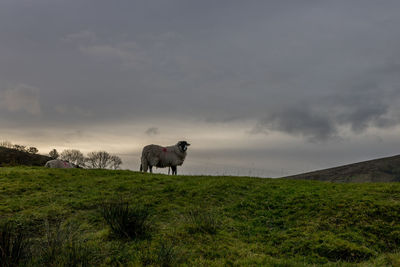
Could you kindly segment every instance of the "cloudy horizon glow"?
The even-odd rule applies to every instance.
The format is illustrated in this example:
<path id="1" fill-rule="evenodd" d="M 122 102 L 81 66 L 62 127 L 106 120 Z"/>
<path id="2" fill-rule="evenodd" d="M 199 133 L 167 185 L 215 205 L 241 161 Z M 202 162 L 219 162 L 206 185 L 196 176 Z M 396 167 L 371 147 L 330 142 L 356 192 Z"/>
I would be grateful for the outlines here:
<path id="1" fill-rule="evenodd" d="M 141 148 L 147 144 L 173 145 L 181 139 L 191 143 L 187 159 L 179 172 L 183 174 L 225 174 L 276 177 L 398 154 L 400 122 L 400 58 L 399 1 L 379 3 L 371 0 L 355 1 L 200 1 L 96 1 L 4 0 L 0 4 L 0 139 L 38 147 L 42 155 L 55 148 L 59 151 L 70 148 L 79 149 L 85 153 L 96 150 L 105 150 L 121 156 L 124 162 L 123 168 L 138 169 Z"/>

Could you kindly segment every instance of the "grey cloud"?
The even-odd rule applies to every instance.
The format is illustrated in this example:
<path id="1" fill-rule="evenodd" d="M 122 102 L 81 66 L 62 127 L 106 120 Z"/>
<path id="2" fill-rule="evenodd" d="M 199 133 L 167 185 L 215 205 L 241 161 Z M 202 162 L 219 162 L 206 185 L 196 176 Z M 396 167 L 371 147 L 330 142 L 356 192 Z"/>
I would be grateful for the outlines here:
<path id="1" fill-rule="evenodd" d="M 399 76 L 400 72 L 397 65 L 392 63 L 372 68 L 359 75 L 357 75 L 347 80 L 339 82 L 337 85 L 342 87 L 334 90 L 326 90 L 327 96 L 309 96 L 301 101 L 282 108 L 280 111 L 271 111 L 266 116 L 259 120 L 251 133 L 268 133 L 268 130 L 273 130 L 280 131 L 295 135 L 301 135 L 306 137 L 311 140 L 325 140 L 331 137 L 336 137 L 340 132 L 340 128 L 349 126 L 352 131 L 357 134 L 362 133 L 370 127 L 375 127 L 383 129 L 396 126 L 400 124 L 399 113 L 397 107 L 400 102 L 400 80 Z"/>
<path id="2" fill-rule="evenodd" d="M 334 97 L 331 101 L 331 107 L 332 113 L 337 112 L 331 115 L 335 117 L 335 121 L 337 125 L 345 124 L 350 125 L 351 129 L 356 133 L 361 133 L 369 127 L 372 126 L 376 126 L 382 128 L 397 123 L 393 117 L 392 118 L 388 117 L 389 109 L 392 108 L 392 103 L 385 103 L 384 98 L 378 94 L 384 93 L 376 87 L 370 91 L 366 88 L 364 90 L 352 91 L 345 93 L 339 97 Z M 392 123 L 388 122 L 392 120 Z"/>
<path id="3" fill-rule="evenodd" d="M 106 44 L 95 44 L 87 46 L 80 46 L 80 50 L 84 53 L 94 57 L 94 58 L 102 60 L 116 60 L 126 62 L 135 62 L 140 60 L 139 52 L 134 50 L 137 50 L 137 46 L 133 41 L 128 43 Z"/>
<path id="4" fill-rule="evenodd" d="M 62 115 L 67 115 L 81 117 L 91 117 L 94 115 L 93 112 L 87 109 L 72 105 L 68 106 L 64 105 L 57 105 L 53 106 L 54 111 L 59 114 Z"/>
<path id="5" fill-rule="evenodd" d="M 151 127 L 149 128 L 145 131 L 146 135 L 152 136 L 154 135 L 158 135 L 159 133 L 159 129 L 156 127 Z"/>
<path id="6" fill-rule="evenodd" d="M 287 109 L 280 112 L 273 113 L 258 121 L 258 122 L 251 132 L 252 133 L 267 133 L 266 130 L 279 131 L 295 135 L 301 135 L 307 137 L 310 141 L 325 140 L 336 135 L 337 131 L 334 124 L 328 116 L 324 116 L 315 112 L 311 111 L 306 107 L 304 108 L 300 107 L 296 109 Z"/>
<path id="7" fill-rule="evenodd" d="M 97 37 L 95 33 L 91 31 L 87 30 L 68 34 L 60 39 L 66 42 L 83 44 L 92 43 L 96 41 L 97 39 Z"/>
<path id="8" fill-rule="evenodd" d="M 329 105 L 336 118 L 337 124 L 349 124 L 354 132 L 358 133 L 363 131 L 372 126 L 373 127 L 383 128 L 392 127 L 400 123 L 398 115 L 397 107 L 400 100 L 400 70 L 396 64 L 386 63 L 379 66 L 375 66 L 366 72 L 361 76 L 356 77 L 345 86 L 346 90 L 342 90 L 339 95 L 331 96 L 331 100 L 325 99 L 320 102 Z"/>
<path id="9" fill-rule="evenodd" d="M 0 92 L 0 107 L 9 112 L 16 112 L 23 111 L 32 115 L 41 115 L 41 106 L 39 98 L 39 91 L 37 88 L 24 84 L 18 84 L 14 86 L 1 91 Z"/>

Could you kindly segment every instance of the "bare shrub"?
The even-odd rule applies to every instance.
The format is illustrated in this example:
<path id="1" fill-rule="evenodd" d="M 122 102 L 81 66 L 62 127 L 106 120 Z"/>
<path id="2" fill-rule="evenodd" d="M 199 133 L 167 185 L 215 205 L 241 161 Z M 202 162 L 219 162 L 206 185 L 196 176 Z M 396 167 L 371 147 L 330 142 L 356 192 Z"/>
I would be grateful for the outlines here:
<path id="1" fill-rule="evenodd" d="M 84 166 L 85 162 L 84 156 L 79 150 L 71 149 L 67 149 L 62 152 L 60 156 L 60 159 L 67 161 L 79 166 Z"/>
<path id="2" fill-rule="evenodd" d="M 36 154 L 40 151 L 35 147 L 29 147 L 26 151 L 31 154 Z"/>
<path id="3" fill-rule="evenodd" d="M 90 152 L 85 160 L 88 166 L 88 167 L 96 169 L 104 169 L 108 167 L 111 163 L 111 156 L 108 152 L 104 151 L 100 151 L 96 152 Z"/>
<path id="4" fill-rule="evenodd" d="M 0 147 L 11 148 L 13 148 L 13 144 L 9 141 L 5 140 L 6 141 L 1 141 L 0 143 Z"/>
<path id="5" fill-rule="evenodd" d="M 15 144 L 14 143 L 13 148 L 19 151 L 26 152 L 26 146 L 22 145 Z"/>
<path id="6" fill-rule="evenodd" d="M 60 155 L 59 154 L 57 150 L 55 149 L 54 149 L 49 152 L 49 156 L 53 159 L 55 159 L 59 158 Z"/>
<path id="7" fill-rule="evenodd" d="M 115 155 L 112 155 L 111 158 L 111 165 L 110 163 L 111 168 L 115 170 L 119 168 L 122 163 L 122 162 L 121 158 Z"/>
<path id="8" fill-rule="evenodd" d="M 87 157 L 85 160 L 86 164 L 89 168 L 98 169 L 104 169 L 108 168 L 115 169 L 113 170 L 118 169 L 121 164 L 122 164 L 122 160 L 117 156 L 116 155 L 112 155 L 105 151 L 98 151 L 96 152 L 92 152 L 88 153 Z"/>

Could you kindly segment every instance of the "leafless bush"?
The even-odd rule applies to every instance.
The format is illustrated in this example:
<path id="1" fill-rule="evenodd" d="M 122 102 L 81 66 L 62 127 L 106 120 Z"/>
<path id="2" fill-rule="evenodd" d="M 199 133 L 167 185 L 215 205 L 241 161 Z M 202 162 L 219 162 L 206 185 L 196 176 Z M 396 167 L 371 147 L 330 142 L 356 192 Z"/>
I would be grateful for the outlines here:
<path id="1" fill-rule="evenodd" d="M 13 148 L 19 151 L 26 152 L 27 150 L 26 151 L 26 146 L 22 145 L 15 144 L 14 143 Z"/>
<path id="2" fill-rule="evenodd" d="M 54 149 L 49 152 L 49 156 L 53 159 L 55 159 L 59 158 L 60 155 L 59 154 L 56 149 Z"/>
<path id="3" fill-rule="evenodd" d="M 105 151 L 98 151 L 96 152 L 90 152 L 85 160 L 87 165 L 89 168 L 100 169 L 104 169 L 108 168 L 117 169 L 119 168 L 120 164 L 122 164 L 122 160 L 117 156 L 116 155 L 112 155 Z"/>
<path id="4" fill-rule="evenodd" d="M 108 167 L 110 165 L 111 161 L 111 156 L 108 152 L 104 151 L 99 151 L 97 152 L 92 152 L 88 153 L 88 155 L 86 159 L 87 164 L 90 168 L 99 169 L 104 169 Z"/>
<path id="5" fill-rule="evenodd" d="M 122 163 L 122 162 L 121 158 L 115 155 L 112 155 L 111 158 L 111 168 L 115 170 L 119 168 L 119 167 Z"/>
<path id="6" fill-rule="evenodd" d="M 1 141 L 0 143 L 0 147 L 11 148 L 13 148 L 13 144 L 9 141 L 5 140 L 6 141 Z"/>
<path id="7" fill-rule="evenodd" d="M 84 156 L 79 150 L 71 149 L 67 149 L 62 152 L 60 156 L 61 159 L 72 163 L 79 166 L 84 166 L 85 164 L 85 160 Z"/>
<path id="8" fill-rule="evenodd" d="M 40 151 L 35 147 L 29 147 L 27 150 L 28 153 L 32 154 L 36 154 Z"/>

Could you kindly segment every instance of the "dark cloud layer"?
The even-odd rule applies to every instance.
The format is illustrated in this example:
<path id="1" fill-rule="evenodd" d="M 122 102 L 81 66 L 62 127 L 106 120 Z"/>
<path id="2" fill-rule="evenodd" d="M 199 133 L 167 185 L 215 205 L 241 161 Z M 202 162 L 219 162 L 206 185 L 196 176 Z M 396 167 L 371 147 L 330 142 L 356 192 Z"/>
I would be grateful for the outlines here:
<path id="1" fill-rule="evenodd" d="M 355 134 L 360 133 L 366 130 L 370 127 L 384 128 L 390 128 L 400 124 L 399 113 L 396 107 L 399 103 L 400 97 L 400 82 L 399 73 L 396 65 L 387 65 L 355 77 L 350 81 L 344 81 L 342 87 L 331 91 L 327 90 L 328 96 L 312 97 L 304 99 L 296 105 L 292 105 L 276 111 L 272 111 L 266 116 L 259 120 L 252 133 L 261 133 L 267 130 L 277 130 L 296 135 L 302 135 L 307 137 L 311 140 L 323 140 L 340 135 L 340 127 L 349 127 Z"/>
<path id="2" fill-rule="evenodd" d="M 0 2 L 0 124 L 5 125 L 35 125 L 47 129 L 62 126 L 76 129 L 88 125 L 107 125 L 127 122 L 137 125 L 148 123 L 139 132 L 158 137 L 158 123 L 201 121 L 211 124 L 220 123 L 228 125 L 243 121 L 250 121 L 254 124 L 244 131 L 253 133 L 249 138 L 273 132 L 280 132 L 314 141 L 339 140 L 348 129 L 354 136 L 375 128 L 389 131 L 400 123 L 397 107 L 400 103 L 400 18 L 398 14 L 400 2 L 392 0 L 381 3 L 372 0 L 346 1 L 258 1 L 254 2 L 234 1 L 117 1 L 68 1 L 60 0 L 16 1 L 6 0 Z"/>

